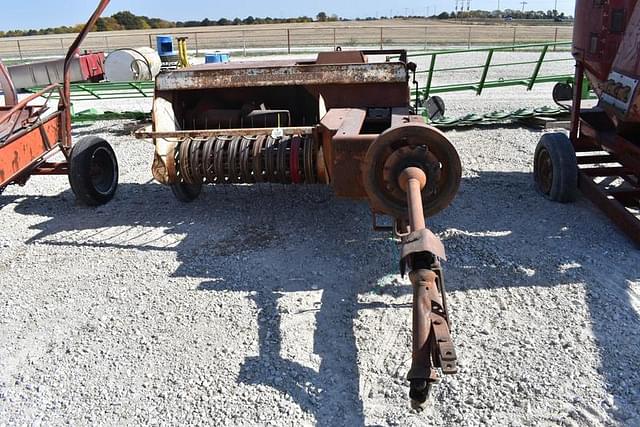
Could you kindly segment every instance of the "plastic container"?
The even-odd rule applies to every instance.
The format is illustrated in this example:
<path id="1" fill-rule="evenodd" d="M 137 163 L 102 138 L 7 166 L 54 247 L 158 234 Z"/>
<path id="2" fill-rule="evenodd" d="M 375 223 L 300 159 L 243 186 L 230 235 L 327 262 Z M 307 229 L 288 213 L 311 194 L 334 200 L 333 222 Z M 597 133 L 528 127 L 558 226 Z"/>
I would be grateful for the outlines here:
<path id="1" fill-rule="evenodd" d="M 148 47 L 142 47 L 137 49 L 127 48 L 114 51 L 109 54 L 105 60 L 105 79 L 111 82 L 117 82 L 138 81 L 153 80 L 159 73 L 162 65 L 160 57 L 156 51 Z"/>
<path id="2" fill-rule="evenodd" d="M 157 36 L 156 41 L 157 51 L 161 57 L 166 56 L 175 55 L 176 53 L 174 49 L 173 40 L 173 36 L 160 35 L 162 36 Z"/>
<path id="3" fill-rule="evenodd" d="M 209 64 L 216 63 L 228 63 L 230 60 L 230 55 L 229 53 L 221 52 L 215 52 L 217 53 L 210 54 L 206 54 L 205 57 L 205 63 Z"/>

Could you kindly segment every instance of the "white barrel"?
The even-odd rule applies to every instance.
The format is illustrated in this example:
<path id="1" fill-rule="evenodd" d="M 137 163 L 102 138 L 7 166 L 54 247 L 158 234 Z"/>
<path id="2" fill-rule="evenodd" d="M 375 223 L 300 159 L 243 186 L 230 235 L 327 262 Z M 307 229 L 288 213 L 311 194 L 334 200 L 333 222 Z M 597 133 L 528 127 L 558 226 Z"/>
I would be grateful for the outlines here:
<path id="1" fill-rule="evenodd" d="M 161 66 L 161 59 L 156 51 L 148 47 L 142 47 L 135 49 L 127 48 L 114 51 L 107 56 L 104 63 L 106 81 L 114 82 L 153 80 L 159 74 Z"/>

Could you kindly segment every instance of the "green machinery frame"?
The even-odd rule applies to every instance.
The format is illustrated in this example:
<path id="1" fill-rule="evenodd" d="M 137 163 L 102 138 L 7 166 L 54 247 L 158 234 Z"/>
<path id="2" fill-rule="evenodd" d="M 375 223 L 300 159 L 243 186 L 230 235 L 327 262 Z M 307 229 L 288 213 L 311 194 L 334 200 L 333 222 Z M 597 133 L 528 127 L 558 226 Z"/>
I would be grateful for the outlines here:
<path id="1" fill-rule="evenodd" d="M 536 84 L 557 82 L 566 83 L 574 83 L 574 74 L 541 75 L 541 70 L 544 63 L 561 62 L 574 62 L 573 57 L 548 59 L 547 55 L 550 50 L 556 51 L 560 49 L 564 50 L 571 47 L 572 42 L 555 42 L 551 43 L 542 43 L 482 48 L 445 50 L 409 53 L 409 58 L 424 57 L 430 57 L 429 69 L 416 71 L 417 75 L 427 74 L 425 86 L 419 87 L 417 91 L 426 99 L 434 94 L 469 90 L 474 91 L 480 96 L 485 89 L 515 86 L 524 86 L 530 91 Z M 483 64 L 454 67 L 437 68 L 437 59 L 449 55 L 458 55 L 468 53 L 481 53 L 486 51 L 486 58 Z M 437 73 L 463 71 L 466 70 L 481 70 L 480 79 L 476 81 L 442 85 L 433 85 L 434 77 Z M 525 77 L 493 80 L 488 79 L 490 68 L 518 66 L 521 65 L 534 65 L 531 74 Z M 493 63 L 495 52 L 517 51 L 517 50 L 540 51 L 538 59 L 529 61 Z"/>
<path id="2" fill-rule="evenodd" d="M 71 85 L 71 101 L 87 101 L 94 100 L 117 99 L 144 98 L 153 98 L 155 85 L 154 81 L 134 81 L 132 82 L 119 82 L 81 83 L 75 83 Z M 40 87 L 25 89 L 29 92 L 34 93 L 39 92 Z"/>

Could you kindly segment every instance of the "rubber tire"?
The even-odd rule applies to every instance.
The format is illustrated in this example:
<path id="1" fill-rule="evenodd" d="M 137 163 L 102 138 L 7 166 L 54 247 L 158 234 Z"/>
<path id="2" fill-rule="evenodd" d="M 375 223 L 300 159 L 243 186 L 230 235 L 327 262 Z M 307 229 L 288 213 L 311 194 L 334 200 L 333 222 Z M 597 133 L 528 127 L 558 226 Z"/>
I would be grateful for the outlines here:
<path id="1" fill-rule="evenodd" d="M 543 135 L 538 144 L 535 151 L 534 164 L 534 177 L 537 190 L 550 200 L 562 203 L 568 203 L 576 200 L 578 192 L 578 170 L 576 154 L 573 146 L 568 136 L 563 133 L 548 133 Z M 541 165 L 547 155 L 552 167 Z M 551 172 L 552 177 L 544 176 L 547 172 Z"/>
<path id="2" fill-rule="evenodd" d="M 201 193 L 202 189 L 202 184 L 195 184 L 177 183 L 170 185 L 172 191 L 177 200 L 184 203 L 190 203 L 194 201 L 198 198 Z"/>
<path id="3" fill-rule="evenodd" d="M 557 83 L 554 87 L 552 93 L 553 100 L 558 104 L 562 102 L 573 101 L 573 86 L 567 83 Z"/>
<path id="4" fill-rule="evenodd" d="M 119 174 L 117 159 L 111 145 L 104 139 L 94 136 L 90 136 L 82 139 L 72 147 L 69 163 L 69 172 L 68 176 L 71 187 L 78 201 L 86 206 L 100 206 L 112 200 L 117 190 Z M 95 157 L 98 153 L 103 166 L 102 173 L 106 173 L 105 182 L 97 184 L 92 175 Z M 104 188 L 99 188 L 100 184 Z"/>

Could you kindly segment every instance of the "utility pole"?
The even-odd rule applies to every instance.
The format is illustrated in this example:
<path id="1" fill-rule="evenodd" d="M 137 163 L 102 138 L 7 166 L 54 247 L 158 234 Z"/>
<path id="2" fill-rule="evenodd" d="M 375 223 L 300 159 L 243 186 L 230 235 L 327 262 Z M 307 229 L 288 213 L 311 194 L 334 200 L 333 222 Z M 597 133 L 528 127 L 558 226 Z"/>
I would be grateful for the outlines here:
<path id="1" fill-rule="evenodd" d="M 554 17 L 557 17 L 558 15 L 558 10 L 557 3 L 558 5 L 558 0 L 555 0 L 554 13 Z"/>
<path id="2" fill-rule="evenodd" d="M 529 3 L 525 1 L 523 1 L 521 2 L 522 6 L 522 12 L 526 11 L 525 10 L 525 6 Z"/>
<path id="3" fill-rule="evenodd" d="M 471 0 L 467 0 L 467 11 L 470 11 Z"/>

